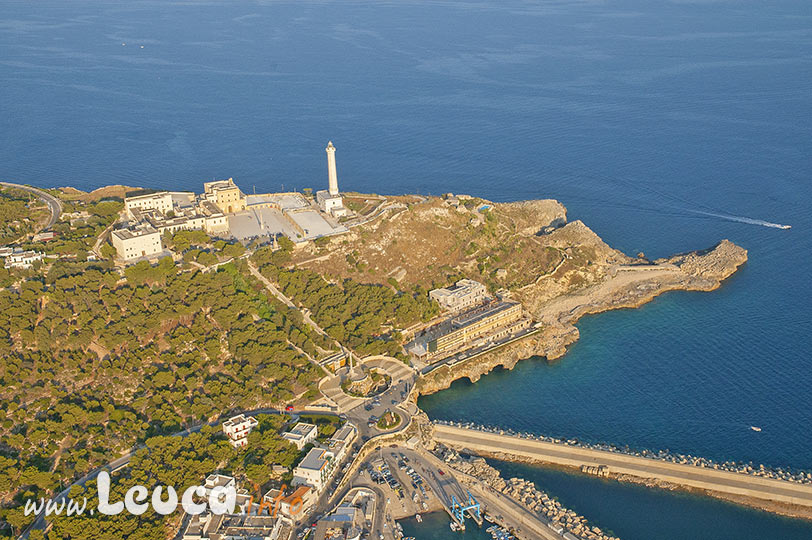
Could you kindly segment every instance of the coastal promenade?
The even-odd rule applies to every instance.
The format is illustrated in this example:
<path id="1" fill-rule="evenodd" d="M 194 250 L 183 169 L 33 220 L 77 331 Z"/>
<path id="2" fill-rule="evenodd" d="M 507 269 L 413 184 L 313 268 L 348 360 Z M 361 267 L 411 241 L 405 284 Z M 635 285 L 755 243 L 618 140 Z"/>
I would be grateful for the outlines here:
<path id="1" fill-rule="evenodd" d="M 812 485 L 795 483 L 777 479 L 760 477 L 685 464 L 669 462 L 600 450 L 485 432 L 448 425 L 435 425 L 434 437 L 436 441 L 458 449 L 464 449 L 474 453 L 506 457 L 513 456 L 527 460 L 579 468 L 583 465 L 608 467 L 609 475 L 625 475 L 665 482 L 679 486 L 713 492 L 812 508 Z"/>

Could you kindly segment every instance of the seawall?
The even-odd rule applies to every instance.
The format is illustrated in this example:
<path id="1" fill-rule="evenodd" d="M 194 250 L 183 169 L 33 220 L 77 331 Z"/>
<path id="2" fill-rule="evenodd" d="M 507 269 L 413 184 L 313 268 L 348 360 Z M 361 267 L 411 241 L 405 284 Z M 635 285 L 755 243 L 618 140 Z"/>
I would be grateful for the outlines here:
<path id="1" fill-rule="evenodd" d="M 479 431 L 444 425 L 435 425 L 434 440 L 451 447 L 505 460 L 544 463 L 563 467 L 580 469 L 582 465 L 606 466 L 611 477 L 622 480 L 656 485 L 660 487 L 699 490 L 708 494 L 759 508 L 797 517 L 812 518 L 812 485 L 798 483 L 676 463 L 592 449 Z"/>

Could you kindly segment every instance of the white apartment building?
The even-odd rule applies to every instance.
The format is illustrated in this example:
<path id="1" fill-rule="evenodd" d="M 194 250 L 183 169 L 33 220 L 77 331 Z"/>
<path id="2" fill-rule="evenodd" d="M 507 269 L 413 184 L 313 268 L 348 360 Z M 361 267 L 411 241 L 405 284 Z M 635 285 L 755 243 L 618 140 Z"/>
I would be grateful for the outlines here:
<path id="1" fill-rule="evenodd" d="M 165 214 L 173 209 L 173 202 L 172 195 L 168 192 L 161 192 L 138 196 L 125 198 L 125 207 L 129 218 L 133 217 L 132 210 L 137 209 L 144 211 L 147 210 L 153 210 Z"/>
<path id="2" fill-rule="evenodd" d="M 317 426 L 313 424 L 303 422 L 298 422 L 290 431 L 282 433 L 282 437 L 296 445 L 297 449 L 301 451 L 306 445 L 315 441 L 318 434 Z"/>
<path id="3" fill-rule="evenodd" d="M 217 474 L 210 474 L 205 480 L 204 486 L 206 499 L 208 500 L 214 488 L 236 488 L 236 483 L 234 477 Z"/>
<path id="4" fill-rule="evenodd" d="M 305 457 L 293 471 L 293 485 L 308 485 L 314 488 L 319 493 L 328 482 L 336 462 L 334 454 L 327 450 L 320 448 L 312 448 Z"/>
<path id="5" fill-rule="evenodd" d="M 487 297 L 487 290 L 484 284 L 468 279 L 462 279 L 457 282 L 454 287 L 435 289 L 429 292 L 429 298 L 437 301 L 442 308 L 449 311 L 459 311 L 470 308 L 483 302 Z"/>
<path id="6" fill-rule="evenodd" d="M 30 251 L 13 251 L 5 255 L 5 268 L 19 268 L 26 269 L 32 267 L 35 262 L 43 259 L 44 255 L 42 252 Z"/>
<path id="7" fill-rule="evenodd" d="M 357 436 L 357 430 L 353 424 L 347 422 L 343 427 L 336 431 L 327 444 L 330 451 L 334 454 L 336 463 L 341 462 L 347 454 L 353 442 Z"/>
<path id="8" fill-rule="evenodd" d="M 111 234 L 111 243 L 116 249 L 120 258 L 126 261 L 141 257 L 148 257 L 161 253 L 163 250 L 160 233 L 151 226 L 144 225 L 131 229 L 114 230 Z"/>
<path id="9" fill-rule="evenodd" d="M 246 416 L 241 414 L 231 418 L 223 423 L 222 428 L 224 433 L 229 440 L 230 444 L 236 448 L 246 446 L 248 442 L 247 437 L 251 430 L 258 425 L 258 421 L 254 417 Z"/>

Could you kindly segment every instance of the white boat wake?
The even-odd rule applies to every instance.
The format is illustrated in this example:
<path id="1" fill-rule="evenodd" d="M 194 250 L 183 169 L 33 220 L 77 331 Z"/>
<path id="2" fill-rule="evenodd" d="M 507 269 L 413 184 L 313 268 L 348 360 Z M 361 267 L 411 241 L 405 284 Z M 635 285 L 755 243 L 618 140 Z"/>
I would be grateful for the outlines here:
<path id="1" fill-rule="evenodd" d="M 731 215 L 714 213 L 696 210 L 688 210 L 689 212 L 728 220 L 732 221 L 761 226 L 782 229 L 784 230 L 791 229 L 791 225 L 786 225 L 770 222 L 763 220 Z"/>

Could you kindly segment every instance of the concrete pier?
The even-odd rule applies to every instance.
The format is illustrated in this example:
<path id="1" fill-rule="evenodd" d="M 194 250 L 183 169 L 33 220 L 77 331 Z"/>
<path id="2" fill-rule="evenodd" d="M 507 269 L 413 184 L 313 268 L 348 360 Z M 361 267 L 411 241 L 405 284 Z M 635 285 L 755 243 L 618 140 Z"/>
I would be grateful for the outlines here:
<path id="1" fill-rule="evenodd" d="M 514 456 L 535 461 L 577 468 L 584 466 L 607 466 L 610 475 L 628 475 L 640 478 L 657 480 L 688 488 L 694 488 L 727 494 L 812 508 L 812 485 L 795 483 L 786 481 L 663 461 L 593 449 L 490 433 L 447 425 L 435 425 L 435 440 L 454 448 L 492 455 Z"/>

